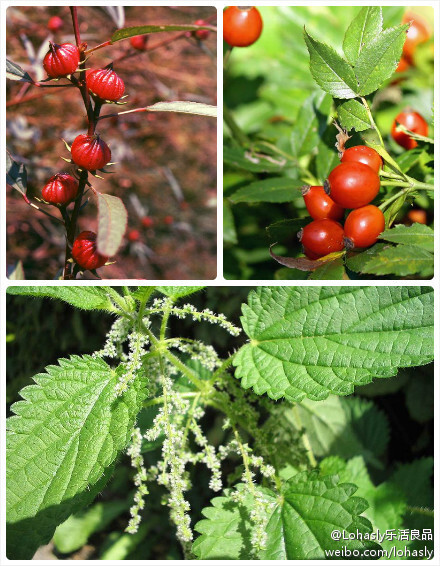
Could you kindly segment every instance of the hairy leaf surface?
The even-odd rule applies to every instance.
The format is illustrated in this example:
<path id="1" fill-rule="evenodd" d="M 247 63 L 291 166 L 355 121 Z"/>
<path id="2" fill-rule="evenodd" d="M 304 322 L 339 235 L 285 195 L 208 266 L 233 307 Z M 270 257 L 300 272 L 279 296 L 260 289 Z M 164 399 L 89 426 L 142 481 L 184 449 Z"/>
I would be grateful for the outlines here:
<path id="1" fill-rule="evenodd" d="M 108 288 L 104 286 L 12 286 L 7 288 L 7 293 L 13 295 L 27 295 L 37 297 L 47 297 L 62 300 L 75 307 L 86 310 L 105 310 L 110 312 L 114 312 L 114 307 L 108 296 Z"/>
<path id="2" fill-rule="evenodd" d="M 123 396 L 117 398 L 114 391 L 121 371 L 112 369 L 100 358 L 73 356 L 69 359 L 60 359 L 58 366 L 48 366 L 45 372 L 33 377 L 36 384 L 25 387 L 21 392 L 23 399 L 11 406 L 15 415 L 7 420 L 7 491 L 8 555 L 10 559 L 30 559 L 40 544 L 45 544 L 50 540 L 56 527 L 80 507 L 84 506 L 84 500 L 95 494 L 106 471 L 130 439 L 131 430 L 146 393 L 144 380 L 137 379 Z"/>
<path id="3" fill-rule="evenodd" d="M 251 292 L 247 304 L 242 305 L 242 325 L 250 340 L 237 353 L 234 359 L 236 374 L 245 390 L 252 387 L 258 395 L 266 394 L 273 399 L 285 398 L 291 401 L 300 401 L 305 397 L 314 400 L 323 400 L 330 394 L 347 395 L 353 392 L 355 386 L 369 383 L 375 377 L 385 378 L 395 375 L 399 367 L 409 367 L 429 363 L 433 357 L 433 289 L 426 287 L 268 287 Z"/>

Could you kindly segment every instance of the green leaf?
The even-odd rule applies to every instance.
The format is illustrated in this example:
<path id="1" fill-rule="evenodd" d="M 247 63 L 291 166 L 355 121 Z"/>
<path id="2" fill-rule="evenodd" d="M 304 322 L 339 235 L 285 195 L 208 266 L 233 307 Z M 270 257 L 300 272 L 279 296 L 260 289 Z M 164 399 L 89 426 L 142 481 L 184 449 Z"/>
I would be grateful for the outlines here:
<path id="1" fill-rule="evenodd" d="M 355 99 L 352 99 L 342 102 L 337 105 L 338 118 L 341 126 L 348 130 L 354 129 L 359 132 L 371 128 L 371 124 L 367 110 L 362 103 Z"/>
<path id="2" fill-rule="evenodd" d="M 301 188 L 304 183 L 300 181 L 295 181 L 287 177 L 272 178 L 267 179 L 254 182 L 237 190 L 234 194 L 229 197 L 233 203 L 248 202 L 275 202 L 279 203 L 286 202 L 290 202 L 301 196 Z"/>
<path id="3" fill-rule="evenodd" d="M 335 148 L 335 137 L 336 131 L 334 125 L 332 124 L 327 127 L 319 141 L 316 149 L 317 153 L 315 158 L 316 166 L 316 173 L 321 185 L 328 176 L 332 169 L 340 163 L 338 153 Z"/>
<path id="4" fill-rule="evenodd" d="M 6 292 L 11 295 L 28 295 L 36 297 L 47 297 L 62 300 L 75 307 L 85 310 L 103 310 L 111 312 L 115 311 L 114 307 L 109 298 L 108 287 L 102 286 L 9 286 Z"/>
<path id="5" fill-rule="evenodd" d="M 131 293 L 131 296 L 140 301 L 147 301 L 155 290 L 157 288 L 154 286 L 139 286 L 136 290 Z"/>
<path id="6" fill-rule="evenodd" d="M 178 299 L 195 293 L 205 288 L 205 286 L 156 286 L 156 290 L 169 297 L 174 301 L 178 300 Z"/>
<path id="7" fill-rule="evenodd" d="M 184 25 L 146 25 L 123 28 L 115 31 L 110 39 L 111 44 L 131 37 L 139 35 L 144 35 L 162 32 L 185 31 L 194 31 L 198 29 L 205 29 L 216 30 L 212 26 Z"/>
<path id="8" fill-rule="evenodd" d="M 217 107 L 207 104 L 188 101 L 172 101 L 170 102 L 158 102 L 150 106 L 146 107 L 146 110 L 150 112 L 170 112 L 190 114 L 213 117 L 217 117 Z"/>
<path id="9" fill-rule="evenodd" d="M 225 198 L 223 201 L 223 238 L 225 243 L 234 245 L 238 243 L 237 235 L 234 218 L 229 201 Z"/>
<path id="10" fill-rule="evenodd" d="M 434 231 L 428 226 L 419 223 L 415 223 L 410 226 L 401 225 L 397 225 L 390 229 L 384 231 L 380 236 L 381 239 L 398 244 L 407 244 L 418 247 L 431 252 L 434 253 Z"/>
<path id="11" fill-rule="evenodd" d="M 17 64 L 10 59 L 6 59 L 6 78 L 11 80 L 23 82 L 34 83 L 33 79 L 31 78 L 29 74 L 25 71 Z"/>
<path id="12" fill-rule="evenodd" d="M 358 531 L 365 534 L 371 532 L 371 526 L 368 520 L 360 516 L 367 506 L 364 500 L 353 496 L 357 488 L 354 484 L 338 483 L 338 475 L 321 478 L 317 472 L 303 472 L 295 475 L 283 487 L 282 498 L 268 490 L 256 489 L 264 503 L 264 512 L 268 520 L 266 528 L 267 538 L 266 550 L 260 551 L 257 558 L 261 560 L 317 560 L 325 558 L 325 551 L 340 551 L 343 545 L 352 550 L 356 549 L 361 551 L 367 547 L 359 540 L 341 541 L 333 541 L 331 535 L 332 531 L 337 530 L 349 533 Z M 247 493 L 242 504 L 235 503 L 231 496 L 233 490 L 225 490 L 223 497 L 217 497 L 211 500 L 211 506 L 203 509 L 202 513 L 206 518 L 195 524 L 195 530 L 202 534 L 193 544 L 193 551 L 198 558 L 204 560 L 234 560 L 255 559 L 249 539 L 252 528 L 250 517 L 254 504 L 253 496 Z"/>
<path id="13" fill-rule="evenodd" d="M 53 539 L 55 546 L 59 552 L 66 554 L 70 553 L 80 548 L 86 544 L 92 534 L 102 530 L 124 511 L 129 508 L 131 502 L 123 501 L 109 501 L 107 502 L 99 502 L 87 509 L 69 517 L 66 521 L 57 527 Z"/>
<path id="14" fill-rule="evenodd" d="M 266 172 L 281 173 L 281 172 L 285 165 L 285 161 L 278 161 L 266 155 L 258 154 L 254 154 L 241 148 L 224 146 L 223 151 L 223 159 L 225 164 L 251 172 Z"/>
<path id="15" fill-rule="evenodd" d="M 20 164 L 14 161 L 8 151 L 6 153 L 6 183 L 12 187 L 17 190 L 24 196 L 26 195 L 27 187 L 27 173 L 26 168 L 24 164 Z"/>
<path id="16" fill-rule="evenodd" d="M 383 412 L 378 409 L 373 402 L 363 400 L 359 398 L 341 398 L 331 394 L 327 399 L 317 402 L 304 399 L 297 407 L 301 424 L 306 430 L 313 454 L 319 458 L 332 455 L 347 459 L 360 455 L 369 464 L 379 469 L 383 469 L 383 464 L 380 458 L 386 450 L 389 439 L 389 428 L 387 419 Z M 292 419 L 298 429 L 294 418 Z"/>
<path id="17" fill-rule="evenodd" d="M 309 280 L 338 280 L 347 279 L 345 271 L 344 264 L 341 258 L 338 258 L 331 262 L 326 263 L 320 267 L 314 270 L 309 277 Z"/>
<path id="18" fill-rule="evenodd" d="M 118 197 L 101 193 L 97 193 L 98 197 L 98 225 L 97 246 L 98 252 L 103 255 L 111 257 L 116 254 L 122 242 L 122 239 L 126 230 L 128 214 L 122 200 Z"/>
<path id="19" fill-rule="evenodd" d="M 294 154 L 298 157 L 311 153 L 317 145 L 326 126 L 327 118 L 331 108 L 332 100 L 330 96 L 324 92 L 320 91 L 316 91 L 305 101 L 300 109 L 291 138 L 292 150 Z"/>
<path id="20" fill-rule="evenodd" d="M 310 220 L 307 218 L 297 218 L 295 219 L 286 219 L 278 221 L 266 227 L 266 231 L 269 238 L 271 242 L 275 242 L 282 241 L 286 239 L 294 240 L 297 236 L 297 234 L 301 228 L 308 224 Z"/>
<path id="21" fill-rule="evenodd" d="M 55 528 L 83 506 L 89 491 L 93 492 L 108 467 L 112 465 L 119 452 L 127 446 L 135 420 L 146 394 L 144 379 L 136 379 L 124 396 L 116 397 L 115 390 L 121 371 L 112 369 L 100 358 L 73 356 L 69 359 L 60 359 L 58 366 L 48 366 L 45 373 L 34 376 L 35 385 L 27 386 L 20 392 L 23 399 L 12 406 L 13 416 L 7 420 L 7 488 L 8 558 L 13 559 L 30 559 L 39 545 L 47 543 L 53 535 Z"/>
<path id="22" fill-rule="evenodd" d="M 412 462 L 408 464 L 400 464 L 398 468 L 391 477 L 391 481 L 403 491 L 407 497 L 408 505 L 414 507 L 420 507 L 433 508 L 434 502 L 434 497 L 432 483 L 431 479 L 433 474 L 433 467 L 434 463 L 433 458 L 427 457 Z"/>
<path id="23" fill-rule="evenodd" d="M 348 252 L 346 256 L 346 267 L 350 270 L 359 273 L 363 272 L 365 265 L 369 262 L 371 258 L 375 256 L 386 247 L 386 244 L 378 243 L 373 246 L 369 248 L 362 252 Z"/>
<path id="24" fill-rule="evenodd" d="M 361 9 L 348 28 L 344 36 L 343 47 L 344 52 L 347 59 L 350 64 L 355 65 L 363 49 L 381 33 L 383 27 L 382 14 L 382 8 L 379 6 L 366 6 Z"/>
<path id="25" fill-rule="evenodd" d="M 371 382 L 374 377 L 392 377 L 399 367 L 410 367 L 430 363 L 433 355 L 433 289 L 427 287 L 261 287 L 250 293 L 247 304 L 243 304 L 241 322 L 250 342 L 241 347 L 235 356 L 236 375 L 244 389 L 252 388 L 258 396 L 265 393 L 272 399 L 286 398 L 290 401 L 300 401 L 306 397 L 313 400 L 323 400 L 330 394 L 347 395 L 353 392 L 355 386 Z"/>
<path id="26" fill-rule="evenodd" d="M 422 248 L 410 245 L 398 245 L 394 247 L 386 247 L 367 262 L 363 268 L 362 272 L 378 275 L 386 275 L 390 274 L 402 277 L 416 274 L 425 278 L 429 278 L 433 276 L 434 269 L 433 264 L 434 258 L 433 254 L 427 251 Z"/>
<path id="27" fill-rule="evenodd" d="M 123 560 L 129 555 L 142 543 L 153 526 L 156 526 L 153 520 L 147 520 L 143 519 L 137 532 L 133 534 L 117 532 L 111 532 L 107 540 L 111 543 L 102 550 L 102 553 L 99 557 L 100 560 L 106 560 L 110 561 Z"/>
<path id="28" fill-rule="evenodd" d="M 344 99 L 349 99 L 357 96 L 357 81 L 352 67 L 331 47 L 314 39 L 304 29 L 304 37 L 310 56 L 310 67 L 312 75 L 316 82 L 324 91 L 337 98 Z"/>
<path id="29" fill-rule="evenodd" d="M 355 65 L 354 70 L 359 84 L 358 89 L 359 95 L 364 96 L 370 94 L 376 90 L 394 73 L 402 52 L 403 45 L 406 37 L 406 31 L 409 25 L 402 25 L 384 30 L 365 46 L 360 55 Z"/>

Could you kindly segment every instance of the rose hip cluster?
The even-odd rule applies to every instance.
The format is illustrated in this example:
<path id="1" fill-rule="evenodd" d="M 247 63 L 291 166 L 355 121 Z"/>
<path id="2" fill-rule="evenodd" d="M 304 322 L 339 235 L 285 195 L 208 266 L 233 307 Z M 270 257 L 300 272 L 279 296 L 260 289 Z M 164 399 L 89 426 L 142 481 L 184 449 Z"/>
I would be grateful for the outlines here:
<path id="1" fill-rule="evenodd" d="M 369 204 L 377 196 L 380 186 L 379 172 L 382 165 L 382 158 L 374 149 L 362 145 L 349 148 L 344 151 L 340 164 L 333 169 L 323 186 L 307 186 L 302 189 L 306 207 L 313 221 L 304 227 L 298 234 L 306 256 L 310 259 L 315 260 L 334 252 L 338 252 L 344 249 L 363 248 L 373 245 L 385 227 L 385 220 L 382 211 L 376 206 Z M 345 214 L 345 209 L 352 209 L 346 218 L 343 227 L 340 222 Z"/>
<path id="2" fill-rule="evenodd" d="M 94 172 L 102 169 L 111 161 L 111 151 L 107 144 L 95 133 L 79 134 L 73 142 L 71 148 L 71 160 L 79 169 Z M 90 70 L 86 72 L 86 86 L 95 103 L 95 109 L 105 103 L 117 103 L 124 94 L 125 88 L 123 80 L 119 77 L 110 64 L 102 69 Z M 50 42 L 49 50 L 43 61 L 43 66 L 50 79 L 57 79 L 69 77 L 75 85 L 80 86 L 80 81 L 72 76 L 78 69 L 81 57 L 77 46 L 69 43 L 65 43 L 60 45 Z M 42 191 L 42 197 L 44 201 L 55 206 L 62 207 L 68 206 L 77 196 L 79 186 L 78 179 L 67 173 L 57 173 L 49 179 Z M 84 231 L 74 241 L 71 252 L 73 260 L 83 269 L 95 269 L 105 264 L 109 258 L 102 255 L 97 251 L 96 240 L 96 233 L 89 231 Z"/>

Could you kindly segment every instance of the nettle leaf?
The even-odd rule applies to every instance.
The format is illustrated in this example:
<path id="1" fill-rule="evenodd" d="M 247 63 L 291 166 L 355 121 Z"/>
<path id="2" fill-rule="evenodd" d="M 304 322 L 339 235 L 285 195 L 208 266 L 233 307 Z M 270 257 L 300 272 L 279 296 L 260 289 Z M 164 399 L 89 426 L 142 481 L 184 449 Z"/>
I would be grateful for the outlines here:
<path id="1" fill-rule="evenodd" d="M 420 507 L 433 508 L 434 502 L 434 498 L 432 482 L 433 469 L 434 463 L 433 458 L 429 457 L 420 459 L 406 464 L 400 464 L 391 477 L 391 481 L 405 493 L 409 505 L 413 507 Z"/>
<path id="2" fill-rule="evenodd" d="M 349 131 L 349 130 L 354 129 L 359 132 L 371 128 L 371 124 L 367 110 L 362 103 L 355 99 L 351 99 L 341 102 L 337 107 L 338 119 L 342 127 Z"/>
<path id="3" fill-rule="evenodd" d="M 353 20 L 349 26 L 344 36 L 343 47 L 344 52 L 347 59 L 350 64 L 355 65 L 360 54 L 364 48 L 379 35 L 383 28 L 382 8 L 379 6 L 366 6 L 361 9 L 358 14 Z"/>
<path id="4" fill-rule="evenodd" d="M 242 148 L 223 146 L 223 159 L 225 164 L 251 172 L 266 172 L 281 173 L 286 164 L 285 160 L 279 161 L 267 155 L 252 153 Z"/>
<path id="5" fill-rule="evenodd" d="M 401 244 L 401 245 L 385 247 L 363 266 L 362 272 L 377 275 L 386 275 L 390 274 L 402 277 L 416 274 L 422 277 L 427 278 L 432 277 L 434 272 L 434 257 L 432 253 L 420 247 Z"/>
<path id="6" fill-rule="evenodd" d="M 172 112 L 206 116 L 211 117 L 217 117 L 217 107 L 203 103 L 188 101 L 173 101 L 169 102 L 159 102 L 147 107 L 146 110 L 150 112 Z"/>
<path id="7" fill-rule="evenodd" d="M 156 290 L 169 297 L 174 301 L 178 299 L 195 293 L 205 288 L 205 286 L 157 286 Z"/>
<path id="8" fill-rule="evenodd" d="M 234 194 L 229 197 L 233 203 L 248 202 L 275 202 L 279 203 L 292 201 L 296 198 L 301 197 L 301 188 L 304 183 L 293 180 L 287 177 L 274 177 L 268 179 L 257 181 L 238 189 Z"/>
<path id="9" fill-rule="evenodd" d="M 34 82 L 30 75 L 25 71 L 16 63 L 9 59 L 6 59 L 6 78 L 17 81 L 23 82 L 34 83 Z"/>
<path id="10" fill-rule="evenodd" d="M 344 544 L 352 550 L 362 550 L 367 547 L 360 540 L 341 541 L 333 541 L 330 534 L 335 530 L 366 533 L 371 532 L 371 525 L 368 520 L 360 516 L 368 505 L 363 499 L 353 496 L 357 488 L 352 484 L 338 482 L 338 476 L 319 477 L 318 472 L 304 472 L 295 475 L 284 485 L 281 498 L 271 491 L 256 488 L 266 503 L 267 527 L 267 548 L 259 553 L 257 558 L 261 560 L 309 560 L 326 558 L 325 551 L 340 551 Z M 199 559 L 219 559 L 230 560 L 255 559 L 249 539 L 252 527 L 250 517 L 254 502 L 252 496 L 248 494 L 242 504 L 235 503 L 230 495 L 231 490 L 225 490 L 225 496 L 216 498 L 211 501 L 212 506 L 204 509 L 202 513 L 206 518 L 195 525 L 195 530 L 202 534 L 193 545 L 193 551 Z"/>
<path id="11" fill-rule="evenodd" d="M 97 487 L 103 489 L 99 482 L 120 451 L 127 446 L 135 420 L 146 394 L 144 379 L 136 379 L 124 396 L 116 397 L 115 390 L 120 371 L 111 369 L 101 358 L 73 356 L 69 359 L 60 359 L 57 366 L 48 366 L 45 372 L 33 377 L 36 384 L 24 388 L 21 392 L 23 399 L 12 406 L 13 416 L 7 420 L 7 490 L 8 558 L 13 559 L 31 559 L 39 545 L 47 543 L 53 535 L 56 527 L 84 505 L 84 498 Z"/>
<path id="12" fill-rule="evenodd" d="M 37 297 L 47 297 L 62 300 L 75 307 L 85 310 L 103 310 L 111 312 L 115 311 L 114 307 L 108 296 L 108 287 L 102 286 L 21 286 L 14 286 L 7 289 L 7 293 L 11 295 L 27 295 Z"/>
<path id="13" fill-rule="evenodd" d="M 419 247 L 428 251 L 434 253 L 434 232 L 432 228 L 423 224 L 415 223 L 410 226 L 401 225 L 397 225 L 390 229 L 384 231 L 380 236 L 380 239 L 399 244 L 408 244 Z"/>
<path id="14" fill-rule="evenodd" d="M 386 450 L 389 439 L 389 428 L 387 419 L 384 413 L 378 409 L 373 402 L 357 398 L 343 398 L 331 395 L 327 399 L 317 402 L 304 399 L 297 407 L 302 425 L 307 431 L 307 435 L 314 455 L 318 457 L 333 455 L 348 459 L 354 456 L 361 455 L 367 463 L 383 470 L 383 464 L 380 458 Z M 295 419 L 291 418 L 293 424 L 297 427 Z M 292 409 L 287 410 L 292 414 Z"/>
<path id="15" fill-rule="evenodd" d="M 234 358 L 235 374 L 244 389 L 252 388 L 258 396 L 266 393 L 270 398 L 277 399 L 284 397 L 290 401 L 300 401 L 306 397 L 313 400 L 323 400 L 330 394 L 347 395 L 353 392 L 355 386 L 371 382 L 374 377 L 386 378 L 395 375 L 399 367 L 411 367 L 429 363 L 433 356 L 433 289 L 428 287 L 262 287 L 250 293 L 247 304 L 243 304 L 241 322 L 250 342 L 241 347 Z"/>
<path id="16" fill-rule="evenodd" d="M 361 96 L 367 95 L 378 89 L 382 84 L 386 80 L 394 73 L 402 52 L 403 45 L 406 37 L 406 31 L 409 25 L 402 25 L 384 30 L 365 46 L 360 55 L 354 68 L 355 74 L 359 83 L 358 92 Z"/>
<path id="17" fill-rule="evenodd" d="M 310 67 L 312 75 L 316 82 L 324 91 L 337 98 L 344 99 L 349 99 L 357 96 L 357 83 L 355 74 L 352 67 L 331 47 L 314 39 L 304 29 L 304 37 L 310 56 Z"/>
<path id="18" fill-rule="evenodd" d="M 292 132 L 291 138 L 292 152 L 298 157 L 311 153 L 315 148 L 327 124 L 327 117 L 330 111 L 332 103 L 332 98 L 326 93 L 318 90 L 305 100 L 299 111 L 294 130 Z"/>
<path id="19" fill-rule="evenodd" d="M 128 216 L 127 211 L 121 199 L 116 196 L 98 193 L 98 225 L 97 246 L 98 252 L 103 255 L 111 257 L 115 255 L 121 245 L 124 234 L 126 230 Z"/>
<path id="20" fill-rule="evenodd" d="M 20 164 L 14 161 L 8 151 L 6 153 L 6 183 L 18 191 L 25 197 L 27 190 L 27 173 L 26 168 L 24 164 Z"/>

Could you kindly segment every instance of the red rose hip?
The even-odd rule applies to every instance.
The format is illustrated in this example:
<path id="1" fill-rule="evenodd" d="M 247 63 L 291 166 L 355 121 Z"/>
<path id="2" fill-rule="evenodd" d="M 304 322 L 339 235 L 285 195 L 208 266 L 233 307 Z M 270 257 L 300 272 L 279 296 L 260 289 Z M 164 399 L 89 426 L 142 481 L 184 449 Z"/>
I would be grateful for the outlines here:
<path id="1" fill-rule="evenodd" d="M 103 69 L 94 70 L 87 73 L 87 86 L 90 92 L 102 101 L 106 101 L 117 102 L 123 95 L 125 90 L 125 86 L 123 81 L 115 71 L 114 72 L 111 65 Z"/>
<path id="2" fill-rule="evenodd" d="M 223 38 L 231 47 L 246 47 L 256 42 L 260 36 L 263 28 L 263 22 L 260 13 L 256 7 L 244 7 L 228 6 L 223 13 Z"/>
<path id="3" fill-rule="evenodd" d="M 71 151 L 72 159 L 77 166 L 92 171 L 103 168 L 111 159 L 111 151 L 105 142 L 97 135 L 80 134 L 80 135 L 76 137 L 71 147 Z"/>
<path id="4" fill-rule="evenodd" d="M 359 162 L 354 161 L 341 163 L 332 170 L 324 184 L 324 189 L 336 203 L 343 207 L 352 209 L 361 207 L 370 203 L 378 194 L 380 187 L 380 180 L 378 174 L 369 166 Z"/>
<path id="5" fill-rule="evenodd" d="M 382 211 L 377 207 L 373 205 L 367 205 L 367 206 L 355 209 L 348 216 L 345 222 L 344 227 L 345 236 L 344 241 L 345 245 L 348 249 L 368 247 L 376 243 L 378 236 L 385 230 L 385 220 Z"/>
<path id="6" fill-rule="evenodd" d="M 362 163 L 369 166 L 377 173 L 379 173 L 383 163 L 381 156 L 379 155 L 377 151 L 370 147 L 362 145 L 353 146 L 345 150 L 341 159 L 341 163 L 350 162 L 357 162 Z"/>
<path id="7" fill-rule="evenodd" d="M 394 140 L 402 147 L 408 150 L 417 147 L 417 141 L 410 137 L 409 135 L 402 131 L 396 131 L 399 124 L 403 125 L 408 130 L 422 136 L 427 136 L 429 131 L 428 124 L 420 114 L 414 111 L 404 111 L 397 115 L 392 125 L 391 134 Z"/>
<path id="8" fill-rule="evenodd" d="M 100 254 L 97 250 L 96 241 L 97 235 L 91 231 L 84 231 L 79 234 L 74 243 L 71 252 L 73 260 L 84 270 L 93 270 L 103 266 L 107 262 L 109 258 Z"/>
<path id="9" fill-rule="evenodd" d="M 80 56 L 77 46 L 69 43 L 65 43 L 60 45 L 50 42 L 50 48 L 43 60 L 43 66 L 48 75 L 49 78 L 58 78 L 65 77 L 73 73 L 77 70 L 79 64 Z"/>
<path id="10" fill-rule="evenodd" d="M 78 181 L 68 173 L 58 173 L 50 178 L 42 190 L 42 197 L 47 202 L 54 205 L 66 205 L 76 198 L 78 190 Z"/>
<path id="11" fill-rule="evenodd" d="M 300 242 L 302 243 L 305 255 L 310 259 L 318 259 L 331 253 L 340 251 L 344 249 L 344 231 L 340 223 L 330 219 L 313 220 L 301 230 L 298 235 Z"/>
<path id="12" fill-rule="evenodd" d="M 304 186 L 302 191 L 306 207 L 311 217 L 315 220 L 328 218 L 333 220 L 337 220 L 341 219 L 344 213 L 344 209 L 333 201 L 326 193 L 323 186 Z"/>

